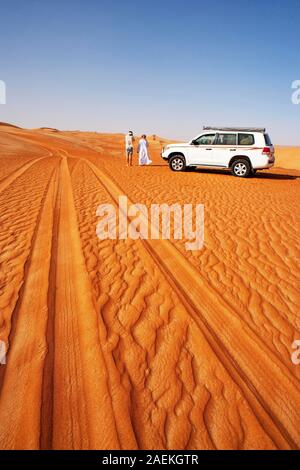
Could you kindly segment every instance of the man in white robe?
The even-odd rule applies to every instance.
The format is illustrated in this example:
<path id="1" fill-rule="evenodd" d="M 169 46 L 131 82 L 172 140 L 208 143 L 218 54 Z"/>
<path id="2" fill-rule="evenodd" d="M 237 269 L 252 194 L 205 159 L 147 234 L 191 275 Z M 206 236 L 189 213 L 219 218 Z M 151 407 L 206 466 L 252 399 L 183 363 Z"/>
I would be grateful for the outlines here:
<path id="1" fill-rule="evenodd" d="M 139 165 L 148 165 L 152 163 L 152 162 L 149 157 L 148 150 L 149 145 L 147 140 L 146 135 L 142 135 L 142 136 L 138 144 L 138 148 L 137 151 L 139 155 Z"/>

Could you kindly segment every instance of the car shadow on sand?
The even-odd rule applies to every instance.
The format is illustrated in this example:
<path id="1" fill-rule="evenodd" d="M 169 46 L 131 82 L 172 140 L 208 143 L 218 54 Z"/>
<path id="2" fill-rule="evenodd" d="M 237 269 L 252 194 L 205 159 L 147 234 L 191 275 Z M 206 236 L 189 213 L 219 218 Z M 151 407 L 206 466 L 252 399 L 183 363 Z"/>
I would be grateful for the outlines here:
<path id="1" fill-rule="evenodd" d="M 253 176 L 254 178 L 267 179 L 286 180 L 292 180 L 299 179 L 300 177 L 300 176 L 294 175 L 284 174 L 274 173 L 270 173 L 258 172 L 254 175 Z"/>
<path id="2" fill-rule="evenodd" d="M 251 174 L 251 178 L 264 179 L 285 180 L 291 180 L 300 179 L 300 176 L 283 173 L 273 173 L 261 172 L 259 171 L 252 175 Z M 230 176 L 232 176 L 231 172 L 227 170 L 209 169 L 197 168 L 188 168 L 187 170 L 188 172 L 199 173 L 216 174 L 220 174 Z"/>
<path id="3" fill-rule="evenodd" d="M 283 173 L 270 173 L 261 171 L 257 171 L 255 174 L 251 175 L 251 178 L 263 179 L 284 180 L 293 180 L 300 179 L 300 175 L 295 175 Z M 184 173 L 219 174 L 223 175 L 232 176 L 231 171 L 227 169 L 219 169 L 221 170 L 210 168 L 192 168 L 187 167 Z M 163 163 L 163 164 L 142 165 L 143 168 L 147 167 L 148 168 L 159 167 L 164 168 L 162 167 L 168 168 L 168 165 Z M 138 165 L 132 165 L 138 167 L 142 167 Z"/>

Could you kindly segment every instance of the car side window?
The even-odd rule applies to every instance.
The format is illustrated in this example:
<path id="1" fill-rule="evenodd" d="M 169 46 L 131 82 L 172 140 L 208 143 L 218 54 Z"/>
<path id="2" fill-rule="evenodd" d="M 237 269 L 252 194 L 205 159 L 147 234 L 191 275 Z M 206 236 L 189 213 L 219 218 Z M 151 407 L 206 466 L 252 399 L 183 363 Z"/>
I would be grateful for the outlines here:
<path id="1" fill-rule="evenodd" d="M 238 145 L 248 145 L 246 146 L 253 145 L 254 143 L 254 135 L 252 134 L 238 134 Z"/>
<path id="2" fill-rule="evenodd" d="M 194 142 L 198 145 L 213 145 L 215 140 L 215 135 L 217 134 L 205 134 L 196 139 L 195 140 Z"/>
<path id="3" fill-rule="evenodd" d="M 235 146 L 237 142 L 237 135 L 235 134 L 229 134 L 225 133 L 227 134 L 218 134 L 216 144 L 219 145 L 231 145 Z"/>

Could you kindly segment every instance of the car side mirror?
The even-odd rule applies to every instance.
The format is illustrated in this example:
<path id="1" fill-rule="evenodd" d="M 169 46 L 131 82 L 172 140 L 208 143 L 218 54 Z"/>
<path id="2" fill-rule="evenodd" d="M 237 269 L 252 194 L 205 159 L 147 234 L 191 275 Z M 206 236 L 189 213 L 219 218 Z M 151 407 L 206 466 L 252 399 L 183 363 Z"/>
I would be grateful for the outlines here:
<path id="1" fill-rule="evenodd" d="M 198 141 L 196 140 L 192 140 L 191 144 L 194 145 L 199 145 Z"/>

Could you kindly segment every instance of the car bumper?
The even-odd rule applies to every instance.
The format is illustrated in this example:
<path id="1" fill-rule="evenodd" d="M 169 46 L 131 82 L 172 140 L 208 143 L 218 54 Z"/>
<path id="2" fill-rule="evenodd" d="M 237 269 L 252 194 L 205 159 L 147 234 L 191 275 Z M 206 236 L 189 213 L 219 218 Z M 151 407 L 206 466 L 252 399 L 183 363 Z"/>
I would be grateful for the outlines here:
<path id="1" fill-rule="evenodd" d="M 165 152 L 161 152 L 161 158 L 165 159 L 163 160 L 168 160 L 168 154 Z"/>
<path id="2" fill-rule="evenodd" d="M 274 163 L 272 163 L 262 166 L 257 166 L 253 167 L 253 169 L 258 170 L 269 169 L 273 167 L 274 165 Z"/>
<path id="3" fill-rule="evenodd" d="M 268 169 L 274 166 L 275 162 L 275 157 L 268 157 L 264 163 L 260 165 L 253 165 L 253 168 L 256 169 Z"/>

